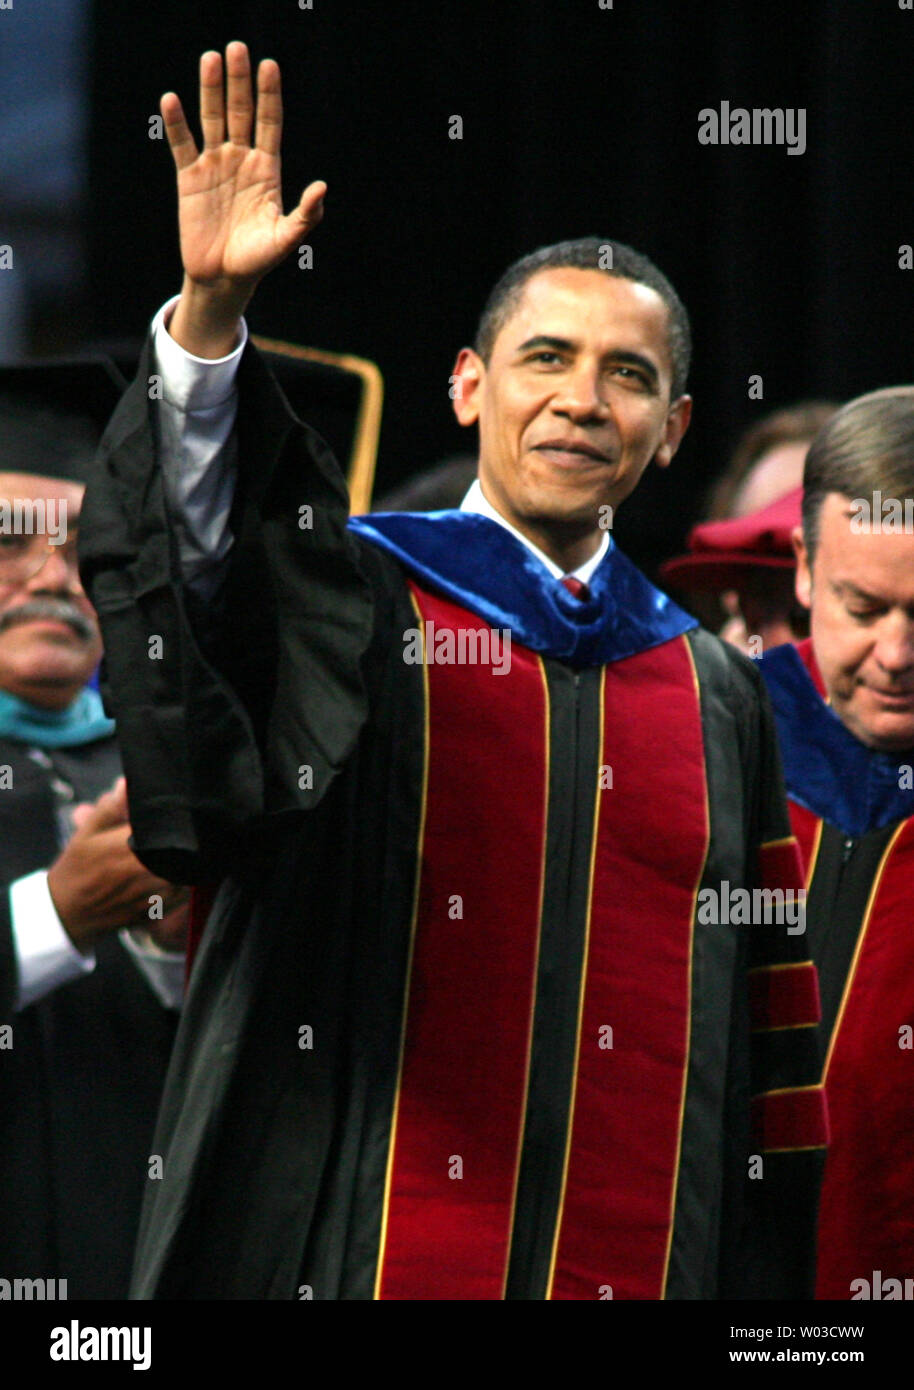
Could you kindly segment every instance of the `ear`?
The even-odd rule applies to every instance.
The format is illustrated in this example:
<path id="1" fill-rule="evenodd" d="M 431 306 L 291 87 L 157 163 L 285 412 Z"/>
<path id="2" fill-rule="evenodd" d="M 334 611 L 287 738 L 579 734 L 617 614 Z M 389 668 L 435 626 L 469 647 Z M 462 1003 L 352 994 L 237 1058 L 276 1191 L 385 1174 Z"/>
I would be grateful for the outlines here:
<path id="1" fill-rule="evenodd" d="M 456 360 L 450 380 L 450 390 L 454 412 L 459 423 L 464 426 L 474 425 L 479 419 L 481 391 L 485 376 L 485 365 L 480 357 L 472 348 L 464 347 L 460 351 Z"/>
<path id="2" fill-rule="evenodd" d="M 800 604 L 808 610 L 811 606 L 812 577 L 809 553 L 806 546 L 802 526 L 795 526 L 791 533 L 791 540 L 796 558 L 797 566 L 795 581 L 795 594 Z"/>
<path id="3" fill-rule="evenodd" d="M 693 403 L 691 396 L 683 395 L 672 404 L 668 413 L 663 439 L 654 456 L 654 461 L 659 468 L 667 467 L 672 460 L 690 423 Z"/>

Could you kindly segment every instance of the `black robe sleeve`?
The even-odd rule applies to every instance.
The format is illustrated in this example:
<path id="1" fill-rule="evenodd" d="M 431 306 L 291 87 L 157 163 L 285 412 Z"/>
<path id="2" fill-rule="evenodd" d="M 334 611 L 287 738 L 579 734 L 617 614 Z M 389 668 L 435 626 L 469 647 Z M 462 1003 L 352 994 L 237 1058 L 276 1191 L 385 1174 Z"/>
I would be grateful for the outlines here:
<path id="1" fill-rule="evenodd" d="M 118 721 L 136 853 L 150 869 L 176 882 L 202 882 L 238 869 L 275 835 L 281 823 L 318 804 L 355 744 L 368 709 L 360 662 L 372 632 L 372 600 L 348 532 L 346 487 L 327 445 L 297 418 L 253 348 L 246 349 L 239 371 L 238 484 L 231 522 L 235 539 L 223 584 L 214 603 L 201 605 L 184 586 L 178 561 L 176 528 L 167 511 L 156 436 L 156 406 L 148 386 L 151 351 L 148 344 L 136 378 L 112 418 L 93 468 L 81 515 L 80 550 L 83 581 L 99 615 L 105 646 L 102 691 L 109 713 Z"/>

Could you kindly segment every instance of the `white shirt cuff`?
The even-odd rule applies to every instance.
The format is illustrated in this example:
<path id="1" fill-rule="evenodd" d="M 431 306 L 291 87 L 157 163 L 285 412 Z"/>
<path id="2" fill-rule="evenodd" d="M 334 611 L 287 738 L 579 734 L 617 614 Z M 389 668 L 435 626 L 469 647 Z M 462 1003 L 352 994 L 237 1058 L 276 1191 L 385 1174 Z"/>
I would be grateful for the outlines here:
<path id="1" fill-rule="evenodd" d="M 238 344 L 229 355 L 218 359 L 204 359 L 189 353 L 172 338 L 166 327 L 180 296 L 174 296 L 157 312 L 151 324 L 156 364 L 161 373 L 163 398 L 171 405 L 184 413 L 199 413 L 218 409 L 230 401 L 240 360 L 248 339 L 247 325 L 242 317 Z"/>
<path id="2" fill-rule="evenodd" d="M 169 952 L 157 947 L 145 929 L 124 929 L 119 932 L 120 942 L 133 958 L 136 965 L 163 1006 L 170 1009 L 179 1010 L 183 1003 L 186 967 L 185 952 Z"/>
<path id="3" fill-rule="evenodd" d="M 166 502 L 176 524 L 183 579 L 204 598 L 221 582 L 221 567 L 234 541 L 229 524 L 234 492 L 236 442 L 232 433 L 237 409 L 236 373 L 247 338 L 247 329 L 242 319 L 239 344 L 227 358 L 210 360 L 195 357 L 177 344 L 167 331 L 166 322 L 177 299 L 171 299 L 153 319 L 154 366 L 159 375 L 161 398 L 158 409 L 160 456 Z"/>
<path id="4" fill-rule="evenodd" d="M 21 1010 L 62 985 L 92 971 L 95 966 L 94 952 L 81 953 L 67 934 L 57 914 L 47 883 L 47 870 L 39 870 L 17 880 L 9 886 L 12 933 L 18 972 L 18 989 L 16 1008 Z"/>

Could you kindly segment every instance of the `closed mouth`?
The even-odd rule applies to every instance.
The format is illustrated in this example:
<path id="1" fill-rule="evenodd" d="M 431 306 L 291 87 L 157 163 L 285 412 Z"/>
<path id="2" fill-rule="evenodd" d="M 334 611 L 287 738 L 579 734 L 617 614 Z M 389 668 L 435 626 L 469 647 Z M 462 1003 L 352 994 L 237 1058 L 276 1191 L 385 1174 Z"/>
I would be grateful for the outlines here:
<path id="1" fill-rule="evenodd" d="M 48 618 L 34 618 L 27 619 L 20 625 L 33 626 L 48 626 L 56 628 L 62 628 L 72 633 L 76 634 L 77 630 L 72 623 L 62 619 Z"/>
<path id="2" fill-rule="evenodd" d="M 593 446 L 587 443 L 579 441 L 570 442 L 559 440 L 541 442 L 533 447 L 536 451 L 547 452 L 552 452 L 577 455 L 590 460 L 603 463 L 609 463 L 610 459 Z"/>

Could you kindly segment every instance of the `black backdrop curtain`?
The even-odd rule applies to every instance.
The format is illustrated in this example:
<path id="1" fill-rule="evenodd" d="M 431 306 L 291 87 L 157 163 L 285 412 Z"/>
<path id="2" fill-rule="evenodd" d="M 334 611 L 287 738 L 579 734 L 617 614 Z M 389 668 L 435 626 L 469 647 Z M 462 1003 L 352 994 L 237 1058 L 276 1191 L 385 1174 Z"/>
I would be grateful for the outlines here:
<path id="1" fill-rule="evenodd" d="M 329 182 L 326 217 L 313 238 L 314 269 L 285 265 L 263 285 L 250 318 L 256 332 L 369 356 L 380 364 L 388 386 L 378 483 L 381 490 L 470 442 L 451 417 L 447 386 L 454 353 L 470 336 L 487 289 L 509 261 L 539 244 L 592 232 L 629 242 L 653 257 L 672 279 L 692 312 L 695 342 L 693 429 L 669 472 L 652 471 L 618 517 L 617 536 L 631 555 L 649 568 L 679 546 L 738 430 L 771 408 L 809 394 L 843 397 L 911 378 L 909 345 L 914 271 L 899 269 L 898 247 L 914 241 L 914 15 L 891 0 L 812 0 L 804 4 L 618 0 L 607 10 L 596 0 L 314 0 L 310 11 L 293 0 L 220 0 L 124 6 L 119 0 L 95 0 L 91 158 L 92 333 L 108 337 L 140 334 L 149 315 L 178 285 L 173 178 L 167 147 L 146 134 L 160 91 L 174 87 L 195 114 L 198 52 L 239 37 L 283 66 L 286 109 L 284 180 L 289 202 L 313 176 Z M 727 100 L 732 106 L 807 109 L 807 149 L 702 146 L 697 139 L 699 111 Z M 748 377 L 763 377 L 763 400 L 748 399 Z M 452 115 L 462 116 L 463 140 L 448 139 Z"/>

